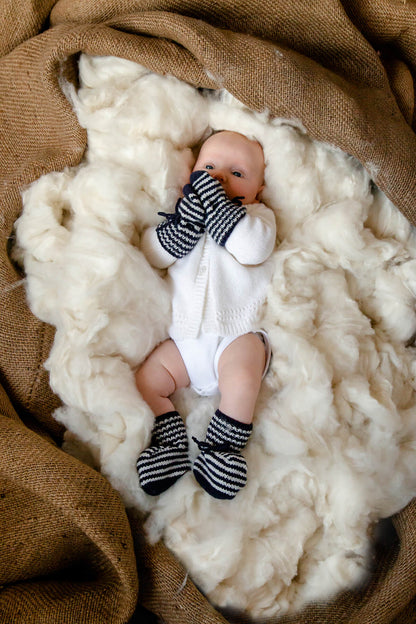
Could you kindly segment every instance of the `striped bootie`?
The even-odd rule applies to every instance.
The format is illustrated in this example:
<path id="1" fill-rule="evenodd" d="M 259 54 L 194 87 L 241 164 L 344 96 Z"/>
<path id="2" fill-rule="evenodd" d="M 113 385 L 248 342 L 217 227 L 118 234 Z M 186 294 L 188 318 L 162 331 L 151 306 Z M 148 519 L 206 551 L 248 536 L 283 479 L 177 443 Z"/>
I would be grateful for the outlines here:
<path id="1" fill-rule="evenodd" d="M 137 461 L 137 469 L 141 487 L 149 495 L 157 496 L 169 488 L 183 475 L 192 468 L 188 455 L 188 442 L 186 430 L 184 423 L 178 412 L 174 411 L 156 417 L 150 445 L 139 457 Z"/>
<path id="2" fill-rule="evenodd" d="M 247 479 L 247 463 L 239 451 L 244 448 L 250 436 L 252 429 L 252 425 L 239 422 L 229 417 L 217 410 L 208 427 L 205 441 L 199 441 L 193 437 L 201 452 L 194 462 L 193 472 L 198 483 L 212 496 L 218 499 L 233 499 L 239 490 L 245 486 Z"/>

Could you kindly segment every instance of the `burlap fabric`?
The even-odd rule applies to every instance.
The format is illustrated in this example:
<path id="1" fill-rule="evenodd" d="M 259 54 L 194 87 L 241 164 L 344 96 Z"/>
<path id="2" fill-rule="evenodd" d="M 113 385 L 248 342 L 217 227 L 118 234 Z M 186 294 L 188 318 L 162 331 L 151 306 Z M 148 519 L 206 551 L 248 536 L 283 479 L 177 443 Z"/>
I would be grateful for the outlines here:
<path id="1" fill-rule="evenodd" d="M 52 329 L 33 318 L 27 306 L 21 276 L 9 259 L 10 235 L 21 208 L 20 189 L 42 174 L 81 162 L 87 139 L 60 88 L 62 76 L 75 81 L 78 53 L 121 56 L 138 62 L 159 73 L 170 73 L 195 85 L 210 88 L 224 87 L 256 111 L 268 108 L 273 115 L 298 118 L 313 137 L 333 143 L 357 157 L 371 172 L 376 182 L 410 220 L 416 222 L 416 150 L 414 96 L 416 69 L 416 2 L 408 0 L 206 0 L 32 0 L 3 0 L 0 13 L 0 219 L 1 235 L 0 296 L 1 300 L 0 487 L 0 623 L 127 623 L 139 601 L 169 624 L 243 622 L 234 614 L 221 615 L 208 604 L 162 544 L 150 548 L 143 540 L 139 519 L 127 516 L 118 495 L 100 475 L 58 449 L 62 431 L 50 415 L 59 402 L 51 393 L 43 366 L 53 338 Z M 343 593 L 333 604 L 311 605 L 304 614 L 272 620 L 284 623 L 414 623 L 416 583 L 416 506 L 412 504 L 394 518 L 391 530 L 382 534 L 371 582 L 359 591 Z M 146 621 L 146 617 L 138 608 L 134 621 Z"/>

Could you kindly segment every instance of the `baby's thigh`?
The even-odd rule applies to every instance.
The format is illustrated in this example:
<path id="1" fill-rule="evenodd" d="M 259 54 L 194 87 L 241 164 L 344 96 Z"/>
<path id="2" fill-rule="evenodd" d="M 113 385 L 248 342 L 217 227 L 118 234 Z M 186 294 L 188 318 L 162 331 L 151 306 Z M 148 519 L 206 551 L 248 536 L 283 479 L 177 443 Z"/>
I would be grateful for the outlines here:
<path id="1" fill-rule="evenodd" d="M 218 373 L 220 378 L 225 376 L 229 377 L 245 375 L 246 377 L 262 378 L 266 361 L 266 352 L 264 344 L 260 336 L 256 333 L 248 333 L 238 337 L 229 344 L 222 353 L 218 362 Z"/>
<path id="2" fill-rule="evenodd" d="M 172 340 L 168 339 L 157 346 L 140 367 L 136 374 L 136 382 L 139 388 L 142 387 L 153 388 L 163 394 L 170 395 L 177 389 L 187 387 L 190 382 L 188 374 L 180 352 Z"/>

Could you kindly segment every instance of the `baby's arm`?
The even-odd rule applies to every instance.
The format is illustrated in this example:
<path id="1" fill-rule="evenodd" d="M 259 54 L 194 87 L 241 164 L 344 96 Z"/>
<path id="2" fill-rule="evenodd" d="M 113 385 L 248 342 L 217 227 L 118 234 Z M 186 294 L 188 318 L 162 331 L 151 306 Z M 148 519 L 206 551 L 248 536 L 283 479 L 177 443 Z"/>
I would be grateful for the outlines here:
<path id="1" fill-rule="evenodd" d="M 176 258 L 167 251 L 164 248 L 160 243 L 159 238 L 157 234 L 156 227 L 150 227 L 143 231 L 141 239 L 141 249 L 149 263 L 154 267 L 159 269 L 163 269 L 167 268 L 176 261 Z"/>
<path id="2" fill-rule="evenodd" d="M 191 174 L 191 184 L 206 211 L 206 229 L 218 245 L 225 247 L 241 264 L 253 265 L 259 264 L 266 260 L 273 251 L 276 240 L 276 224 L 273 211 L 261 203 L 241 206 L 227 198 L 225 192 L 220 183 L 205 171 L 196 171 Z"/>
<path id="3" fill-rule="evenodd" d="M 157 268 L 167 268 L 177 259 L 185 256 L 195 247 L 205 230 L 205 210 L 191 186 L 188 184 L 183 188 L 184 196 L 178 199 L 174 213 L 158 213 L 164 216 L 165 220 L 155 227 L 145 231 L 142 237 L 142 250 L 151 264 Z"/>
<path id="4" fill-rule="evenodd" d="M 272 210 L 263 204 L 259 203 L 246 206 L 247 212 L 243 219 L 240 220 L 230 235 L 226 243 L 225 247 L 241 264 L 250 265 L 260 264 L 268 258 L 274 249 L 276 241 L 276 223 L 274 214 Z"/>
<path id="5" fill-rule="evenodd" d="M 220 182 L 211 176 L 207 171 L 197 170 L 190 175 L 191 187 L 195 192 L 205 210 L 205 225 L 207 231 L 217 244 L 224 247 L 229 237 L 239 221 L 245 217 L 246 209 L 240 202 L 232 201 L 228 198 Z"/>

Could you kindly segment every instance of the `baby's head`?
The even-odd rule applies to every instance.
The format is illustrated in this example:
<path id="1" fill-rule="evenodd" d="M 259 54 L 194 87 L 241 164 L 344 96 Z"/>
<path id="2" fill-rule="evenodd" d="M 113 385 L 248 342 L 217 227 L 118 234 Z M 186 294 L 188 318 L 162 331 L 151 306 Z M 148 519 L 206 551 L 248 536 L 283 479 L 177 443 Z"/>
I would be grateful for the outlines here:
<path id="1" fill-rule="evenodd" d="M 212 177 L 220 182 L 228 198 L 232 200 L 238 196 L 243 204 L 249 204 L 258 202 L 258 197 L 264 186 L 264 172 L 265 164 L 263 150 L 259 143 L 237 132 L 229 131 L 221 131 L 210 136 L 203 144 L 201 148 L 193 170 L 206 170 Z"/>

